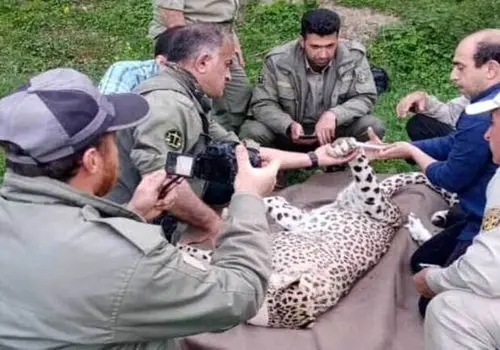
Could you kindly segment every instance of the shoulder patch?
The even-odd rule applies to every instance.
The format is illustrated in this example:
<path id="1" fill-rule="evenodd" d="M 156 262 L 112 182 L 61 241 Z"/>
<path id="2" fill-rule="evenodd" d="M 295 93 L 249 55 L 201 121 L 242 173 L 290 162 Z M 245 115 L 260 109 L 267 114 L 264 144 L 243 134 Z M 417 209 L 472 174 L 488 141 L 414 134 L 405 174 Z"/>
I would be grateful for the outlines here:
<path id="1" fill-rule="evenodd" d="M 359 71 L 357 75 L 357 79 L 360 84 L 364 84 L 368 79 L 368 71 L 364 70 L 363 71 Z"/>
<path id="2" fill-rule="evenodd" d="M 184 143 L 184 141 L 182 133 L 177 129 L 169 129 L 165 135 L 165 141 L 168 146 L 173 148 L 173 149 L 177 150 L 181 149 Z"/>
<path id="3" fill-rule="evenodd" d="M 264 78 L 263 74 L 261 74 L 259 75 L 257 80 L 258 84 L 263 84 Z"/>
<path id="4" fill-rule="evenodd" d="M 481 227 L 481 231 L 489 231 L 494 229 L 500 226 L 500 207 L 492 207 L 494 208 L 489 208 L 485 213 L 483 218 Z"/>

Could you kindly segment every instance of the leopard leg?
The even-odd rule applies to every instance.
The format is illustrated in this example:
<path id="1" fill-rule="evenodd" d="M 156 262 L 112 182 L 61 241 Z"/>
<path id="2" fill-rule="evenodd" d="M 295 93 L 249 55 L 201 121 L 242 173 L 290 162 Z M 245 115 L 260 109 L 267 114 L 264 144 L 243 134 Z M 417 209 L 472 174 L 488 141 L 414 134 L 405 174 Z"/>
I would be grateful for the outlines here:
<path id="1" fill-rule="evenodd" d="M 298 208 L 293 206 L 285 199 L 282 197 L 277 196 L 273 197 L 267 197 L 263 199 L 267 209 L 267 212 L 275 221 L 277 223 L 285 229 L 290 230 L 300 227 L 300 223 L 306 215 L 306 212 Z"/>

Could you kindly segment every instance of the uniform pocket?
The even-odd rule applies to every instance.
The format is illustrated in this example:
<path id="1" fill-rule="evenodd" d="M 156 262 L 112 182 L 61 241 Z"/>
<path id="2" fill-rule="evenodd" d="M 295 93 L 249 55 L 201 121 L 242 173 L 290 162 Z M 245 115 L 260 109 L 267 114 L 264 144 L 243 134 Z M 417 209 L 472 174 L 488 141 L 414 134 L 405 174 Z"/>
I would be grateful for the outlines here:
<path id="1" fill-rule="evenodd" d="M 278 82 L 278 93 L 279 101 L 281 106 L 284 111 L 292 116 L 295 116 L 297 103 L 296 96 L 295 92 L 293 88 L 289 83 L 285 82 Z"/>

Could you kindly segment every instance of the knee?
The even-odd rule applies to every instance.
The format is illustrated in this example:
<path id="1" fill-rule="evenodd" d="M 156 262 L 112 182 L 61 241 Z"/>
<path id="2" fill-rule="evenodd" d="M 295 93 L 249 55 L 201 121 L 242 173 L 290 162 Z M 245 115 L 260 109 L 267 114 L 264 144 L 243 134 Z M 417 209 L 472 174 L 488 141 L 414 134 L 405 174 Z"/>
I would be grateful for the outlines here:
<path id="1" fill-rule="evenodd" d="M 430 302 L 427 307 L 426 314 L 426 320 L 429 319 L 429 321 L 436 320 L 454 319 L 457 317 L 459 317 L 458 312 L 463 308 L 465 292 L 460 291 L 456 290 L 452 290 L 441 293 L 432 298 Z"/>
<path id="2" fill-rule="evenodd" d="M 384 124 L 381 119 L 371 115 L 367 115 L 361 119 L 361 134 L 356 137 L 358 140 L 363 142 L 368 141 L 368 136 L 367 131 L 370 126 L 375 133 L 381 140 L 384 137 L 386 129 Z"/>
<path id="3" fill-rule="evenodd" d="M 425 120 L 430 118 L 422 114 L 416 114 L 413 116 L 407 121 L 406 126 L 406 130 L 408 135 L 411 140 L 418 140 L 422 138 L 421 136 L 421 132 L 422 126 L 423 125 L 425 124 Z"/>
<path id="4" fill-rule="evenodd" d="M 251 139 L 257 142 L 263 146 L 270 146 L 273 142 L 275 138 L 274 134 L 268 127 L 261 123 L 255 120 L 246 120 L 243 124 L 240 129 L 239 138 L 243 140 L 246 139 Z"/>

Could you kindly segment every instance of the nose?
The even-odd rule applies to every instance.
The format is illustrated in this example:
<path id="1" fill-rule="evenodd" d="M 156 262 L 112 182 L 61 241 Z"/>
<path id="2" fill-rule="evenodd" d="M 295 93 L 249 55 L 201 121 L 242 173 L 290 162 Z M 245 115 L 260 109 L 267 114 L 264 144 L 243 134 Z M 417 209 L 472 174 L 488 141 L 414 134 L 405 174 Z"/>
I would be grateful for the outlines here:
<path id="1" fill-rule="evenodd" d="M 484 139 L 487 141 L 491 140 L 490 139 L 491 129 L 491 125 L 487 130 L 484 135 Z"/>
<path id="2" fill-rule="evenodd" d="M 324 48 L 320 50 L 319 54 L 319 58 L 323 60 L 324 60 L 328 59 L 329 55 L 328 49 Z"/>

